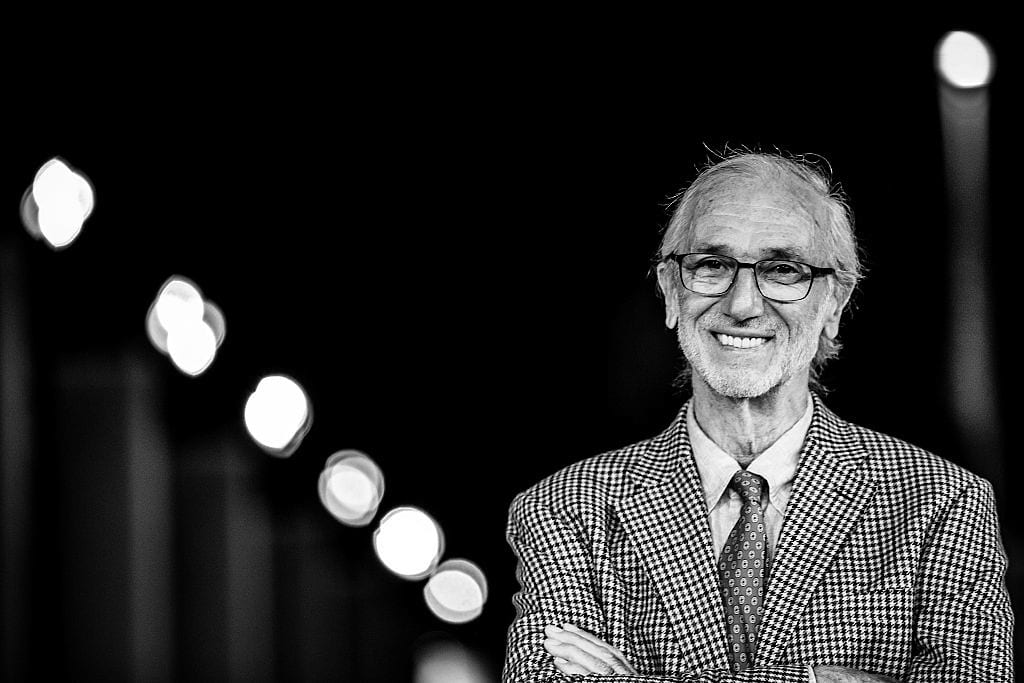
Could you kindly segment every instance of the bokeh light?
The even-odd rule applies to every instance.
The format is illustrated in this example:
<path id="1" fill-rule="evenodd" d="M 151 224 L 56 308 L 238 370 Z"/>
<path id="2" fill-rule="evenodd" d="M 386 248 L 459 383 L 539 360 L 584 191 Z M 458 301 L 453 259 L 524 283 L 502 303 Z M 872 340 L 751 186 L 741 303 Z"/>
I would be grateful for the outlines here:
<path id="1" fill-rule="evenodd" d="M 494 679 L 480 656 L 458 643 L 449 641 L 434 643 L 418 648 L 415 655 L 414 683 L 491 683 Z"/>
<path id="2" fill-rule="evenodd" d="M 148 310 L 146 318 L 146 330 L 147 336 L 155 348 L 162 353 L 168 355 L 167 344 L 167 331 L 161 324 L 156 312 L 156 304 L 158 300 L 154 299 Z"/>
<path id="3" fill-rule="evenodd" d="M 443 552 L 444 541 L 441 529 L 432 518 L 420 509 L 413 507 L 400 507 L 391 511 L 384 516 L 374 534 L 373 544 L 378 557 L 387 569 L 404 578 L 414 580 L 428 576 L 434 568 Z"/>
<path id="4" fill-rule="evenodd" d="M 487 583 L 484 575 L 477 565 L 465 559 L 449 559 L 438 566 L 424 587 L 424 598 L 431 611 L 441 620 L 451 623 L 465 623 L 474 619 L 481 614 L 487 598 Z"/>
<path id="5" fill-rule="evenodd" d="M 196 321 L 202 320 L 204 312 L 204 302 L 203 297 L 197 286 L 191 281 L 179 275 L 175 275 L 168 279 L 160 289 L 155 304 L 156 319 L 167 333 L 180 325 L 189 325 Z"/>
<path id="6" fill-rule="evenodd" d="M 294 379 L 284 375 L 270 375 L 261 379 L 245 404 L 244 413 L 245 426 L 253 439 L 267 453 L 279 457 L 288 457 L 296 450 L 311 427 L 312 419 L 312 409 L 305 391 Z"/>
<path id="7" fill-rule="evenodd" d="M 92 212 L 94 205 L 94 194 L 92 186 L 85 176 L 74 170 L 59 158 L 53 158 L 44 164 L 38 171 L 30 188 L 22 197 L 21 215 L 24 226 L 35 237 L 44 239 L 51 248 L 58 249 L 66 247 L 78 236 L 85 221 Z"/>
<path id="8" fill-rule="evenodd" d="M 152 344 L 162 353 L 169 356 L 176 367 L 188 376 L 197 376 L 206 370 L 212 363 L 225 334 L 226 326 L 223 314 L 214 303 L 205 299 L 196 284 L 181 275 L 174 275 L 164 282 L 149 309 L 146 318 L 146 333 Z"/>
<path id="9" fill-rule="evenodd" d="M 226 322 L 223 313 L 219 307 L 210 300 L 204 300 L 204 309 L 202 317 L 203 322 L 207 324 L 214 333 L 218 349 L 223 342 L 226 335 Z"/>
<path id="10" fill-rule="evenodd" d="M 988 85 L 994 72 L 994 55 L 987 43 L 976 34 L 964 31 L 953 31 L 945 35 L 939 43 L 936 52 L 936 67 L 941 76 L 955 88 L 974 88 Z"/>
<path id="11" fill-rule="evenodd" d="M 191 376 L 197 376 L 206 370 L 214 360 L 217 344 L 213 330 L 203 320 L 193 320 L 180 323 L 168 331 L 166 341 L 168 354 L 176 367 L 184 373 Z"/>
<path id="12" fill-rule="evenodd" d="M 319 479 L 318 488 L 321 502 L 331 515 L 344 524 L 356 527 L 365 526 L 371 522 L 377 511 L 384 492 L 384 479 L 380 468 L 364 453 L 354 450 L 344 450 L 336 453 L 328 458 Z"/>

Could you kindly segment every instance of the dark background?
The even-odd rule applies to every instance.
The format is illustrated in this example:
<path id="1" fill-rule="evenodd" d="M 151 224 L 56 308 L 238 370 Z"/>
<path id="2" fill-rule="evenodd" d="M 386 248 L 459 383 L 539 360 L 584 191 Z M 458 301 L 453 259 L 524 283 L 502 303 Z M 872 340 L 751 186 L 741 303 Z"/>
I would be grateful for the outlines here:
<path id="1" fill-rule="evenodd" d="M 514 494 L 569 462 L 653 435 L 668 424 L 686 397 L 671 386 L 679 367 L 672 334 L 664 329 L 651 264 L 669 197 L 691 181 L 712 150 L 743 146 L 825 156 L 850 197 L 869 272 L 841 335 L 846 349 L 826 374 L 830 406 L 846 418 L 905 439 L 976 470 L 978 457 L 995 458 L 1008 483 L 1021 473 L 1012 448 L 979 457 L 953 429 L 947 385 L 950 258 L 934 46 L 947 29 L 975 29 L 990 41 L 999 59 L 991 93 L 991 230 L 977 238 L 990 245 L 997 393 L 1005 427 L 1015 415 L 1017 293 L 1019 68 L 1015 38 L 994 18 L 951 19 L 854 31 L 708 30 L 669 22 L 634 31 L 609 15 L 598 22 L 479 17 L 473 33 L 342 21 L 333 40 L 311 29 L 203 30 L 158 41 L 143 31 L 102 61 L 83 45 L 63 70 L 27 63 L 24 83 L 44 73 L 52 86 L 14 89 L 3 168 L 6 327 L 25 342 L 7 357 L 5 401 L 27 449 L 19 524 L 30 540 L 17 562 L 18 591 L 4 593 L 28 618 L 6 653 L 8 672 L 127 679 L 137 624 L 123 615 L 139 536 L 125 526 L 126 508 L 153 509 L 163 549 L 154 554 L 160 604 L 154 659 L 163 678 L 249 678 L 237 654 L 267 680 L 407 680 L 423 643 L 452 639 L 477 652 L 497 678 L 512 610 L 515 562 L 503 539 L 506 510 Z M 315 482 L 326 457 L 343 447 L 363 450 L 383 467 L 387 488 L 381 511 L 403 504 L 421 505 L 443 525 L 447 557 L 466 557 L 484 569 L 491 590 L 483 616 L 466 626 L 443 625 L 427 611 L 419 584 L 392 577 L 372 556 L 372 530 L 339 526 L 319 505 Z M 145 340 L 144 315 L 162 283 L 172 274 L 186 275 L 225 312 L 228 334 L 213 366 L 198 379 L 182 376 Z M 90 178 L 97 206 L 76 243 L 57 253 L 31 238 L 18 223 L 18 202 L 40 165 L 57 154 Z M 284 371 L 304 384 L 315 410 L 312 431 L 291 459 L 273 460 L 250 443 L 241 422 L 242 405 L 262 374 Z M 158 443 L 158 500 L 150 501 L 121 475 L 132 452 Z M 1000 502 L 1014 601 L 1020 600 L 1021 527 L 1004 494 Z"/>

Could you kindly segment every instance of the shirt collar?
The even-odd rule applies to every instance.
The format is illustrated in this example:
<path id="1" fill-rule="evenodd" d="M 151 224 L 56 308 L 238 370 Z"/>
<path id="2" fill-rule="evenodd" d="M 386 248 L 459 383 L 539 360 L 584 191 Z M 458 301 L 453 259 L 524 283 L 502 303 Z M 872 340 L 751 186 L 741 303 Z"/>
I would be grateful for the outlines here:
<path id="1" fill-rule="evenodd" d="M 780 511 L 784 513 L 790 490 L 799 462 L 800 452 L 813 415 L 813 402 L 809 397 L 806 409 L 800 419 L 767 449 L 751 462 L 748 471 L 762 475 L 768 483 L 771 503 Z M 692 400 L 687 411 L 687 427 L 708 510 L 712 510 L 717 505 L 735 472 L 739 469 L 736 459 L 721 449 L 700 427 L 694 415 Z"/>

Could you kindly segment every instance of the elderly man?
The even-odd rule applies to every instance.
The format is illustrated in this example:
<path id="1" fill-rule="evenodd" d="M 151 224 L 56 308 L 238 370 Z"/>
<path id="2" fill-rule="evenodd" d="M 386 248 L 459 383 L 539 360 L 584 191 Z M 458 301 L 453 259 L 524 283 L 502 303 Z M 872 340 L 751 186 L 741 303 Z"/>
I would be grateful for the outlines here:
<path id="1" fill-rule="evenodd" d="M 649 440 L 573 464 L 517 496 L 511 507 L 507 538 L 518 557 L 517 616 L 509 631 L 505 681 L 558 681 L 578 674 L 605 675 L 621 681 L 1012 681 L 1012 616 L 1004 584 L 1006 563 L 989 483 L 925 450 L 837 418 L 815 392 L 820 365 L 837 353 L 840 318 L 861 273 L 847 206 L 815 166 L 779 155 L 738 154 L 707 168 L 680 198 L 662 241 L 657 273 L 665 301 L 666 325 L 675 330 L 690 373 L 692 396 L 668 430 Z"/>

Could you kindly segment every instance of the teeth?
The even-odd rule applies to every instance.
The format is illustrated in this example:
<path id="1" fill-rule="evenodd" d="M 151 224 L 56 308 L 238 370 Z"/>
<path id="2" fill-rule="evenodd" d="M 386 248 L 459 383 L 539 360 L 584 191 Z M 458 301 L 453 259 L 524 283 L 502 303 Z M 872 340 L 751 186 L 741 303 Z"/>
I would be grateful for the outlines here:
<path id="1" fill-rule="evenodd" d="M 717 333 L 716 338 L 724 345 L 739 348 L 751 348 L 759 346 L 768 340 L 763 337 L 739 337 Z"/>

